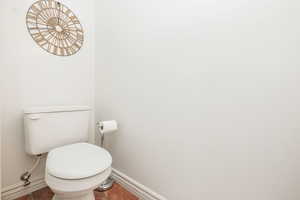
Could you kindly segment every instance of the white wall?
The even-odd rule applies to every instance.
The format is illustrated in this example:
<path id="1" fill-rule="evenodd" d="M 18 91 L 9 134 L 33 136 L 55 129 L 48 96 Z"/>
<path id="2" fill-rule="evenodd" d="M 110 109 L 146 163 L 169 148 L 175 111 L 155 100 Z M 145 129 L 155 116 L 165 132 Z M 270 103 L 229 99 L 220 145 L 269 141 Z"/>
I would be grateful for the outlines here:
<path id="1" fill-rule="evenodd" d="M 114 162 L 112 166 L 171 200 L 197 200 L 201 199 L 210 200 L 222 199 L 241 200 L 298 200 L 300 196 L 300 144 L 300 102 L 299 82 L 300 65 L 299 14 L 300 1 L 266 0 L 201 0 L 171 0 L 123 0 L 109 1 L 97 1 L 96 23 L 96 119 L 117 119 L 120 124 L 120 131 L 107 138 Z"/>
<path id="2" fill-rule="evenodd" d="M 94 5 L 93 0 L 84 1 L 78 0 L 64 0 L 63 3 L 73 10 L 80 20 L 84 28 L 85 34 L 85 40 L 83 48 L 75 55 L 70 57 L 60 57 L 49 54 L 42 49 L 33 41 L 26 28 L 25 17 L 28 9 L 34 1 L 28 0 L 5 0 L 1 2 L 0 10 L 5 17 L 1 21 L 2 24 L 0 33 L 1 37 L 1 68 L 4 69 L 4 91 L 0 92 L 5 95 L 4 102 L 4 131 L 2 139 L 2 188 L 8 188 L 19 182 L 20 175 L 33 165 L 33 158 L 27 155 L 24 150 L 23 124 L 22 115 L 22 111 L 24 107 L 32 106 L 65 105 L 89 105 L 93 108 L 94 95 L 94 15 L 93 11 Z M 33 178 L 42 177 L 44 173 L 41 166 Z"/>
<path id="3" fill-rule="evenodd" d="M 2 150 L 1 146 L 2 142 L 3 126 L 3 96 L 4 98 L 3 91 L 3 77 L 4 79 L 3 71 L 4 71 L 2 67 L 2 63 L 0 60 L 0 157 L 2 154 Z M 0 159 L 0 192 L 1 194 L 2 187 L 2 159 Z M 0 48 L 0 52 L 1 51 L 4 49 Z M 2 199 L 1 195 L 0 196 L 0 200 Z M 0 13 L 0 17 L 2 17 L 1 15 Z M 1 22 L 0 24 L 1 26 Z"/>
<path id="4" fill-rule="evenodd" d="M 3 67 L 1 66 L 5 63 L 1 60 L 3 59 L 0 59 L 0 155 L 2 155 L 2 150 L 1 146 L 2 142 L 3 126 L 3 97 L 4 99 L 3 88 L 4 83 L 3 81 L 4 77 L 5 77 L 3 73 L 4 71 Z M 0 192 L 1 194 L 2 184 L 2 159 L 0 159 L 0 172 L 1 170 L 0 177 Z M 3 12 L 0 12 L 0 17 L 2 18 L 4 17 Z M 5 47 L 4 49 L 2 46 L 1 44 L 0 49 L 1 52 L 4 51 Z M 2 28 L 3 22 L 3 20 L 0 21 L 0 25 Z M 3 40 L 0 40 L 0 42 L 3 42 Z M 0 200 L 2 198 L 0 194 Z"/>

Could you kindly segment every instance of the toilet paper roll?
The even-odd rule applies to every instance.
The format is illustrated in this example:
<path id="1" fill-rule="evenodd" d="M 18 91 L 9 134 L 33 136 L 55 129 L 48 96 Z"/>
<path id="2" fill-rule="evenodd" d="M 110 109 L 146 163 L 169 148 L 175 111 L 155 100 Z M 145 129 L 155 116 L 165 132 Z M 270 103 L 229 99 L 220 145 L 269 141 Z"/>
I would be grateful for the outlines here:
<path id="1" fill-rule="evenodd" d="M 113 132 L 117 130 L 118 130 L 118 125 L 116 121 L 114 120 L 110 120 L 112 121 L 102 121 L 101 124 L 102 125 L 101 130 L 102 133 L 108 133 Z"/>

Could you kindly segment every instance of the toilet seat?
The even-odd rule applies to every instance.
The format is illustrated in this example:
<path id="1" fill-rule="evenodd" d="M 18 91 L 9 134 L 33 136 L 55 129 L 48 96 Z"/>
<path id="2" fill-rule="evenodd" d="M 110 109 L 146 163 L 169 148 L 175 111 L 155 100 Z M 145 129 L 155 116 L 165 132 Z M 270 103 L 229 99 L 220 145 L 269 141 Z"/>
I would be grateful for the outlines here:
<path id="1" fill-rule="evenodd" d="M 98 146 L 86 143 L 77 143 L 75 144 L 67 145 L 62 147 L 56 148 L 49 152 L 46 163 L 46 174 L 50 175 L 59 179 L 72 180 L 85 179 L 89 177 L 92 177 L 103 172 L 109 168 L 112 164 L 112 160 L 111 156 L 108 151 Z"/>

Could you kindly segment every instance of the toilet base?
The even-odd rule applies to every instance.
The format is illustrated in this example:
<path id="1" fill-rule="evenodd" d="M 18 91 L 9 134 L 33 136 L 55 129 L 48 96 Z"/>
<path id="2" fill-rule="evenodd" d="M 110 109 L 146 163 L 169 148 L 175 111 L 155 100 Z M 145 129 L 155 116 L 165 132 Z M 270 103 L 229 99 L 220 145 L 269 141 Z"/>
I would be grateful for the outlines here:
<path id="1" fill-rule="evenodd" d="M 53 192 L 55 194 L 52 200 L 95 200 L 94 194 L 94 190 L 103 182 L 108 178 L 111 173 L 111 166 L 104 171 L 103 172 L 92 177 L 90 177 L 82 179 L 70 180 L 66 179 L 62 179 L 55 177 L 48 173 L 46 173 L 46 177 L 45 178 L 46 182 L 49 187 Z"/>
<path id="2" fill-rule="evenodd" d="M 104 192 L 102 191 L 107 191 L 107 190 L 111 189 L 114 183 L 114 180 L 110 177 L 104 181 L 97 189 L 97 191 Z"/>
<path id="3" fill-rule="evenodd" d="M 93 191 L 89 191 L 91 192 L 88 192 L 84 194 L 76 195 L 60 194 L 55 194 L 53 198 L 51 199 L 54 200 L 95 200 L 94 192 Z"/>

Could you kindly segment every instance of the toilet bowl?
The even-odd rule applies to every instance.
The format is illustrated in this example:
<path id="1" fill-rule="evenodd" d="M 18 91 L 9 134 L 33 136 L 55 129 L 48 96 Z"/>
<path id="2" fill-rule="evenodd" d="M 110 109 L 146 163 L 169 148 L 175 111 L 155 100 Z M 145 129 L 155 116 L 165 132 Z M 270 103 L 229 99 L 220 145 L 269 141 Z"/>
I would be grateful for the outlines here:
<path id="1" fill-rule="evenodd" d="M 100 184 L 108 178 L 111 173 L 111 164 L 112 160 L 110 154 L 103 148 L 87 143 L 78 143 L 56 148 L 49 152 L 46 163 L 45 180 L 47 184 L 55 194 L 52 200 L 95 200 L 93 190 L 97 188 Z"/>

